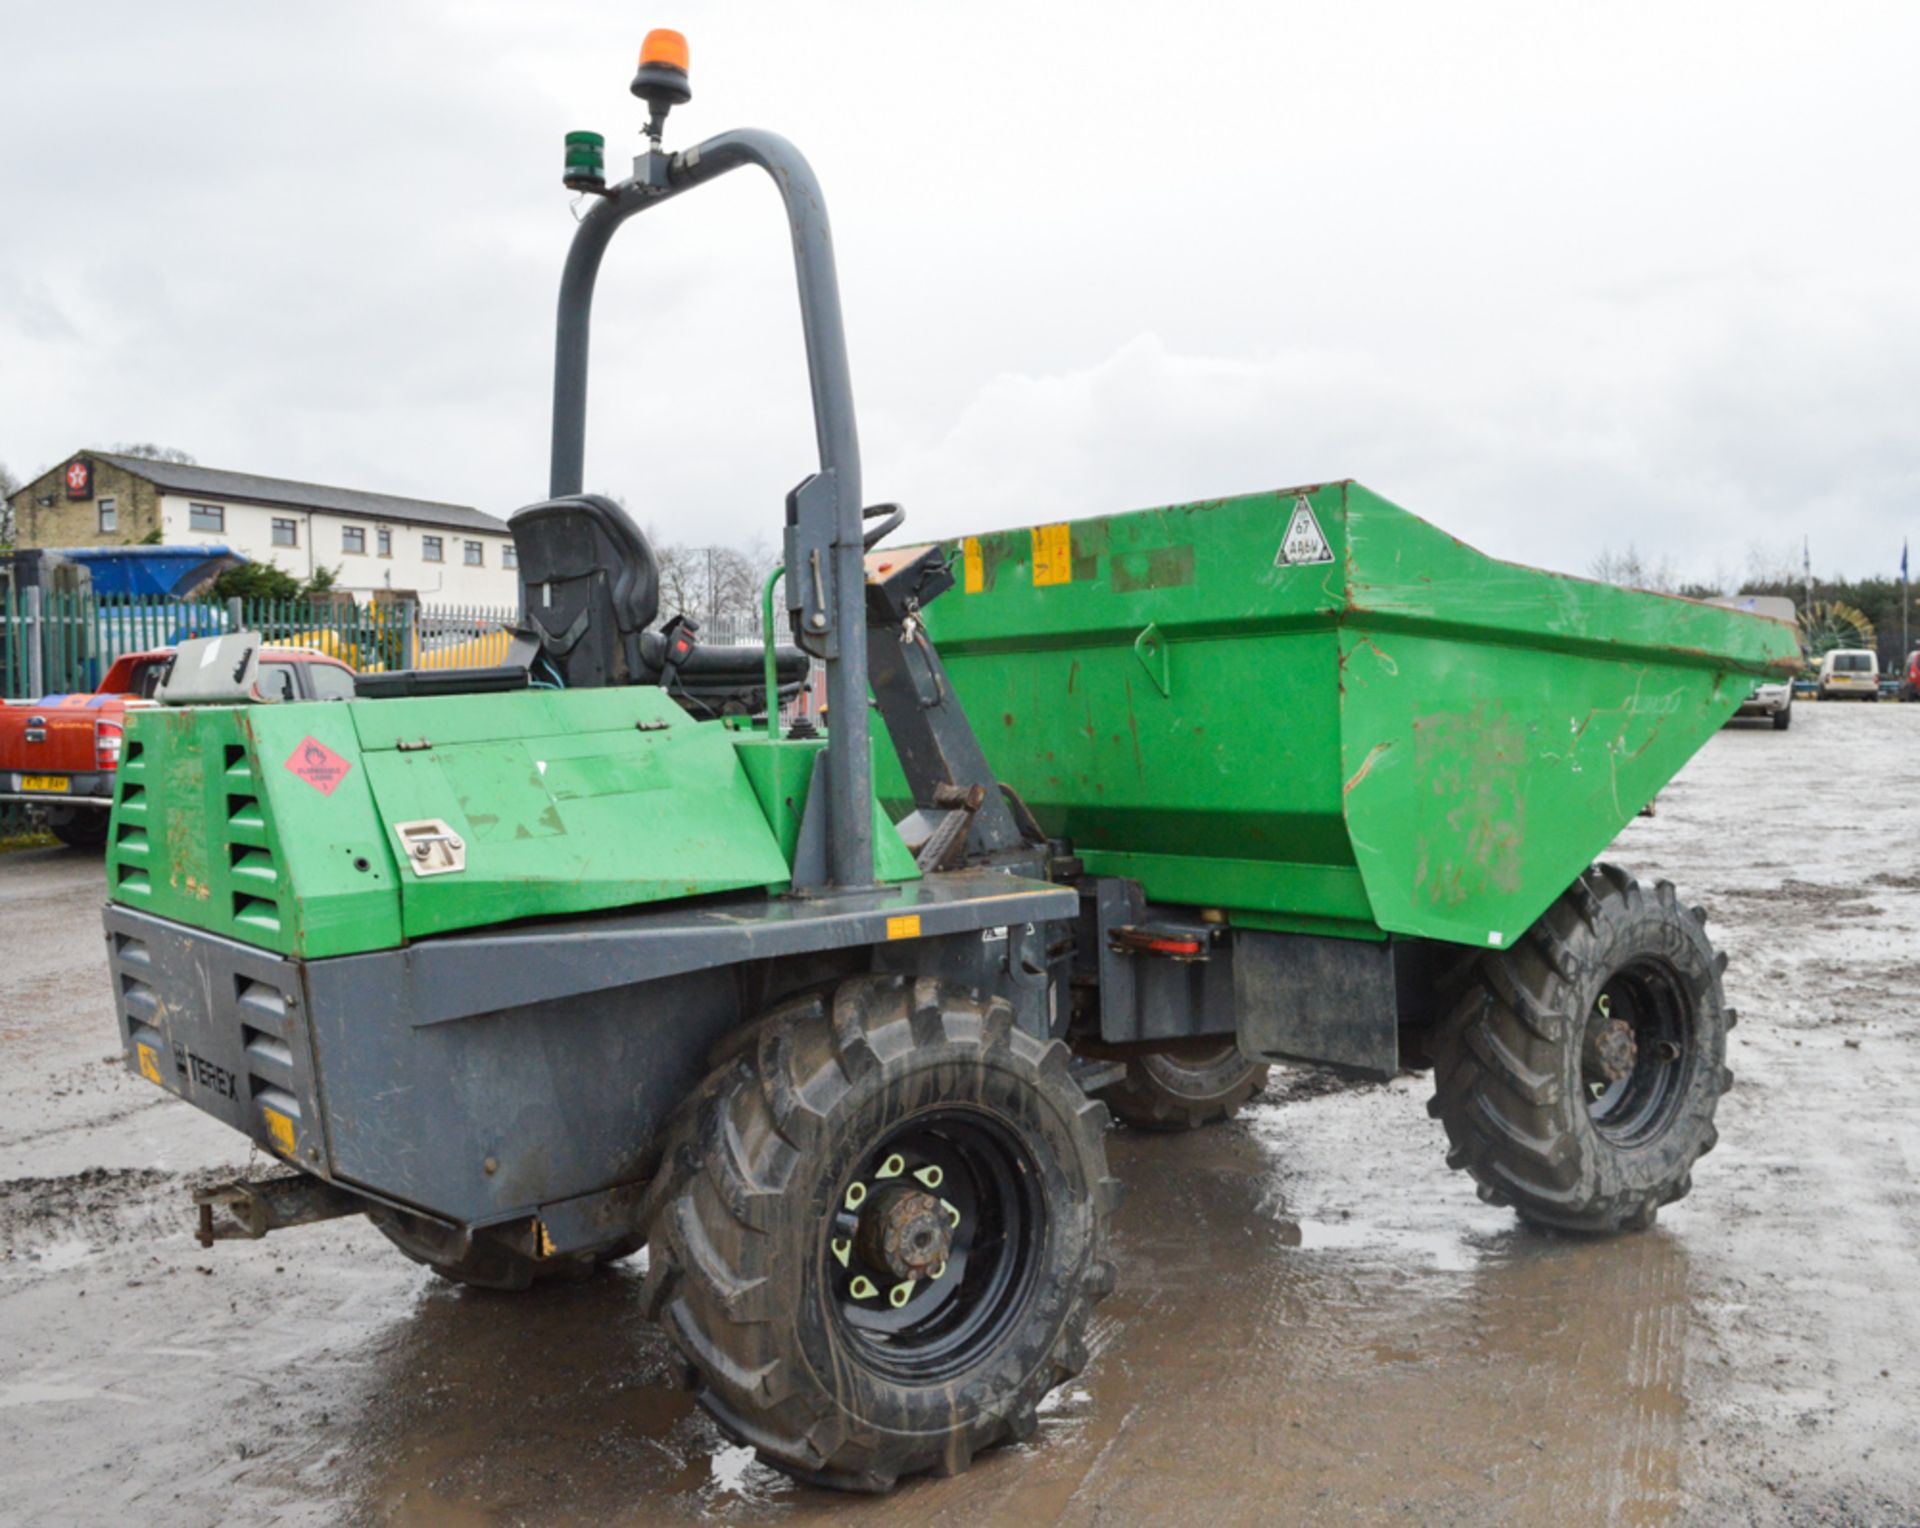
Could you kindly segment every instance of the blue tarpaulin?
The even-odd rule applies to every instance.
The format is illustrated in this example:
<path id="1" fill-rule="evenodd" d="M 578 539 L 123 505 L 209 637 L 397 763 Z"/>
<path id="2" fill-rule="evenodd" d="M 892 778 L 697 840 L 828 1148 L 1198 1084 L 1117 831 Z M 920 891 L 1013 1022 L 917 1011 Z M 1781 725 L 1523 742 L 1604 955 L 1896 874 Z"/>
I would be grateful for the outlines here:
<path id="1" fill-rule="evenodd" d="M 243 565 L 250 559 L 222 545 L 190 545 L 186 546 L 90 547 L 46 549 L 49 555 L 83 565 L 88 569 L 93 594 L 111 596 L 148 595 L 184 597 L 194 594 L 225 570 Z"/>

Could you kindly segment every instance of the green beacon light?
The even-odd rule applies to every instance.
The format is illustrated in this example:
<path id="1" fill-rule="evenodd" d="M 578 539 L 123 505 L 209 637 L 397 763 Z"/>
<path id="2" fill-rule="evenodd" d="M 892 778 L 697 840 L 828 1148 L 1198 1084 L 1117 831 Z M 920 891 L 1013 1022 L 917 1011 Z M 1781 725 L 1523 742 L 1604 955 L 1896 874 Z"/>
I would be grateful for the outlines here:
<path id="1" fill-rule="evenodd" d="M 604 175 L 604 136 L 598 133 L 589 131 L 568 132 L 565 141 L 565 166 L 563 182 L 568 189 L 581 192 L 604 193 L 606 186 Z"/>

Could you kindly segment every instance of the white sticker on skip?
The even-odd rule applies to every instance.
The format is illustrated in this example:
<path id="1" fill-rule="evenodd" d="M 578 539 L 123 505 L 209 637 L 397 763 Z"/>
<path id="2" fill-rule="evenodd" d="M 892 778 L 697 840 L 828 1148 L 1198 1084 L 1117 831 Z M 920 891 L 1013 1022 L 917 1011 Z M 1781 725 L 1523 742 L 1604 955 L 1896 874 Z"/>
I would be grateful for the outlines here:
<path id="1" fill-rule="evenodd" d="M 1275 565 L 1282 567 L 1331 563 L 1334 559 L 1331 548 L 1318 522 L 1307 496 L 1302 494 L 1297 499 L 1288 525 L 1275 559 Z"/>

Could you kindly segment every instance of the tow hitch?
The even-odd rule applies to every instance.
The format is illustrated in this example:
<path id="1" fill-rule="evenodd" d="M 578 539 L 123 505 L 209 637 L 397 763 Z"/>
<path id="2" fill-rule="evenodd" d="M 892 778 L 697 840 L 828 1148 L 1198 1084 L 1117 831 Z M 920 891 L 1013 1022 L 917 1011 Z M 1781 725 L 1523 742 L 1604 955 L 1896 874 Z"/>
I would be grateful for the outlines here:
<path id="1" fill-rule="evenodd" d="M 274 1230 L 363 1213 L 369 1204 L 365 1199 L 302 1173 L 265 1180 L 232 1183 L 194 1192 L 193 1200 L 199 1214 L 195 1237 L 201 1246 L 210 1248 L 216 1240 L 228 1239 L 259 1239 Z M 216 1210 L 226 1210 L 225 1217 L 216 1217 Z"/>

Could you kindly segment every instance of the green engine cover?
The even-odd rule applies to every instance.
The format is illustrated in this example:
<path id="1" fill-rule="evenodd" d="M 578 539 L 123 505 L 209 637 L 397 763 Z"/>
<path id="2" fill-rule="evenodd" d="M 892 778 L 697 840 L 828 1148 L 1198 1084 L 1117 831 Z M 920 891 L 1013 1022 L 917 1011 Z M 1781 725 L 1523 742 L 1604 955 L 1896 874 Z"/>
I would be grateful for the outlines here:
<path id="1" fill-rule="evenodd" d="M 628 688 L 131 712 L 107 855 L 113 900 L 277 951 L 317 957 L 391 947 L 422 936 L 546 915 L 573 914 L 743 889 L 784 890 L 817 742 L 787 743 L 693 719 L 657 688 Z M 442 822 L 460 841 L 465 866 L 455 872 L 422 875 L 399 840 L 400 824 Z M 913 860 L 885 820 L 876 819 L 879 871 L 888 882 L 914 878 Z"/>
<path id="2" fill-rule="evenodd" d="M 927 609 L 926 623 L 996 774 L 1017 787 L 1049 832 L 1071 838 L 1090 872 L 1137 878 L 1152 899 L 1225 909 L 1239 925 L 1373 938 L 1392 931 L 1487 947 L 1514 940 L 1727 719 L 1760 674 L 1789 672 L 1798 659 L 1794 632 L 1779 622 L 1494 561 L 1354 483 L 1336 483 L 965 538 L 952 548 L 962 583 Z M 882 758 L 880 793 L 898 808 L 908 801 L 896 760 Z"/>

